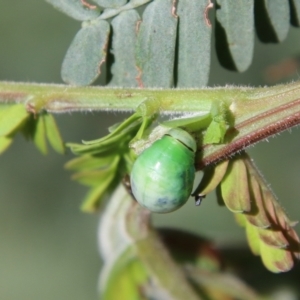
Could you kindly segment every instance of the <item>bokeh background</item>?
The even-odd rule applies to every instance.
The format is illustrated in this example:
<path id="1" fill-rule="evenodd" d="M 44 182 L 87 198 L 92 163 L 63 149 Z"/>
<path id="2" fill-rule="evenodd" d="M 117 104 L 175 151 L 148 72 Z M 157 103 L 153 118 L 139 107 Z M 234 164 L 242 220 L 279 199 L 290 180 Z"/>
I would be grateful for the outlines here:
<path id="1" fill-rule="evenodd" d="M 42 156 L 31 143 L 27 142 L 22 136 L 18 136 L 10 149 L 0 157 L 0 299 L 6 300 L 63 299 L 81 300 L 86 299 L 97 299 L 97 284 L 101 263 L 97 248 L 97 230 L 99 215 L 89 215 L 80 212 L 79 207 L 87 189 L 70 180 L 70 173 L 62 168 L 64 163 L 73 157 L 70 153 L 62 157 L 50 151 L 47 156 Z M 76 32 L 80 27 L 80 23 L 67 17 L 42 0 L 13 1 L 7 0 L 0 0 L 0 80 L 53 83 L 62 83 L 60 76 L 60 67 L 65 53 Z M 290 132 L 286 132 L 248 149 L 258 166 L 292 219 L 300 219 L 300 128 L 295 128 Z M 213 193 L 204 200 L 201 206 L 196 210 L 192 200 L 181 209 L 171 214 L 154 216 L 154 221 L 157 226 L 169 226 L 186 230 L 206 237 L 223 247 L 241 247 L 246 245 L 244 231 L 236 225 L 231 213 L 218 205 Z M 253 63 L 247 72 L 240 74 L 224 70 L 219 66 L 214 49 L 212 55 L 212 66 L 209 86 L 229 84 L 257 86 L 270 84 L 263 75 L 270 66 L 276 66 L 286 58 L 295 57 L 300 54 L 300 29 L 291 28 L 287 39 L 281 44 L 263 44 L 256 40 Z M 99 113 L 85 114 L 73 113 L 56 117 L 65 140 L 74 142 L 96 138 L 105 134 L 108 126 L 123 118 L 125 114 Z M 300 79 L 297 71 L 281 79 L 281 82 Z M 277 282 L 285 284 L 287 274 L 277 275 Z M 300 234 L 300 225 L 297 230 Z"/>

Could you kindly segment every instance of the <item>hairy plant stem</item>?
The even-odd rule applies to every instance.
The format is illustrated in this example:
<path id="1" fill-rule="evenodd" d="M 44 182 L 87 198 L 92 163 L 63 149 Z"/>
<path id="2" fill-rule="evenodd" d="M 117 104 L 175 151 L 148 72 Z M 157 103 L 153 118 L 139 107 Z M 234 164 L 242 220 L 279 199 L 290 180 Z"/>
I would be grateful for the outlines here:
<path id="1" fill-rule="evenodd" d="M 135 111 L 144 100 L 154 100 L 154 104 L 161 114 L 188 114 L 192 113 L 203 114 L 208 113 L 213 102 L 224 102 L 228 108 L 234 125 L 226 134 L 226 143 L 218 145 L 204 145 L 198 150 L 197 169 L 201 169 L 206 166 L 228 157 L 250 145 L 277 133 L 292 127 L 300 123 L 300 82 L 263 88 L 235 87 L 231 86 L 199 89 L 141 89 L 98 87 L 75 87 L 63 85 L 0 82 L 0 103 L 24 103 L 28 111 L 36 114 L 43 110 L 53 113 L 60 113 L 74 111 Z"/>

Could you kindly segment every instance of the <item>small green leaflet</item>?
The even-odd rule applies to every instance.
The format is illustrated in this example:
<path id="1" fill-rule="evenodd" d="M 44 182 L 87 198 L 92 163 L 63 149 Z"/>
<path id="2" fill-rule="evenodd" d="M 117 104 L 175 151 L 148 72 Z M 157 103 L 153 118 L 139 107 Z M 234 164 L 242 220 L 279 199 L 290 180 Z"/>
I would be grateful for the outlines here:
<path id="1" fill-rule="evenodd" d="M 49 143 L 56 152 L 60 154 L 64 154 L 65 152 L 65 146 L 61 136 L 53 115 L 49 114 L 43 114 L 44 124 L 45 124 L 46 136 L 49 142 Z"/>
<path id="2" fill-rule="evenodd" d="M 21 127 L 22 123 L 26 121 L 29 117 L 29 113 L 26 110 L 24 105 L 22 104 L 16 104 L 12 105 L 6 105 L 0 106 L 0 136 L 6 136 L 12 133 L 18 129 L 18 127 Z"/>
<path id="3" fill-rule="evenodd" d="M 48 153 L 47 144 L 47 139 L 51 146 L 57 153 L 61 154 L 65 154 L 65 148 L 64 143 L 58 129 L 53 116 L 44 112 L 37 115 L 32 115 L 28 120 L 22 129 L 22 133 L 24 134 L 27 139 L 32 139 L 34 143 L 39 150 L 44 155 Z"/>

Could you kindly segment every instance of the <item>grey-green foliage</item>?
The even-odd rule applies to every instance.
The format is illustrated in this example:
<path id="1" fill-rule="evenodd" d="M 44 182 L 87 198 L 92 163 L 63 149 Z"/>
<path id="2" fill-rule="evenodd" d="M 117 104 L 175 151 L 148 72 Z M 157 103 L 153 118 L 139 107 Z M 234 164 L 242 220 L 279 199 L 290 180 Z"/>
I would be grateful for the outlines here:
<path id="1" fill-rule="evenodd" d="M 241 72 L 245 71 L 250 65 L 253 57 L 254 39 L 254 18 L 253 14 L 254 6 L 254 0 L 216 0 L 220 7 L 217 11 L 216 16 L 217 20 L 223 28 L 226 33 L 227 42 L 230 54 L 237 70 Z"/>
<path id="2" fill-rule="evenodd" d="M 129 10 L 133 9 L 138 8 L 143 5 L 147 3 L 153 1 L 151 0 L 131 0 L 125 5 L 120 7 L 110 8 L 106 8 L 103 12 L 99 18 L 102 19 L 107 19 L 112 18 L 116 16 L 123 11 Z"/>
<path id="3" fill-rule="evenodd" d="M 207 85 L 210 66 L 211 42 L 211 26 L 209 26 L 209 20 L 207 15 L 205 19 L 204 13 L 207 6 L 207 1 L 191 0 L 182 0 L 178 2 L 177 13 L 179 17 L 178 40 L 178 48 L 177 87 L 199 87 Z"/>
<path id="4" fill-rule="evenodd" d="M 173 70 L 174 72 L 175 50 L 175 46 L 177 30 L 177 16 L 172 12 L 173 0 L 157 0 L 149 4 L 145 10 L 143 16 L 143 20 L 140 25 L 136 46 L 136 61 L 138 69 L 140 73 L 138 79 L 141 79 L 141 86 L 156 87 L 160 86 L 165 88 L 173 86 L 174 81 Z"/>
<path id="5" fill-rule="evenodd" d="M 95 3 L 102 7 L 109 8 L 117 8 L 122 6 L 126 4 L 127 0 L 93 0 Z"/>
<path id="6" fill-rule="evenodd" d="M 67 83 L 78 85 L 88 85 L 97 79 L 101 72 L 100 68 L 104 61 L 105 63 L 108 40 L 108 36 L 110 31 L 110 27 L 107 21 L 103 20 L 96 20 L 86 24 L 79 30 L 79 31 L 72 42 L 67 52 L 62 65 L 62 71 L 61 71 L 63 80 Z"/>
<path id="7" fill-rule="evenodd" d="M 94 0 L 95 5 L 82 0 L 45 0 L 63 12 L 78 20 L 84 21 L 83 26 L 75 37 L 67 53 L 63 63 L 62 74 L 65 82 L 77 85 L 88 85 L 93 83 L 100 74 L 100 66 L 103 62 L 107 62 L 107 71 L 113 75 L 109 85 L 128 87 L 188 87 L 198 88 L 207 85 L 210 67 L 211 39 L 212 25 L 214 18 L 213 11 L 216 15 L 216 48 L 220 63 L 225 67 L 243 72 L 251 65 L 253 53 L 255 29 L 268 37 L 261 40 L 268 42 L 281 41 L 287 36 L 290 22 L 296 26 L 300 26 L 300 0 L 215 0 L 214 9 L 210 10 L 213 5 L 211 0 L 130 0 Z"/>
<path id="8" fill-rule="evenodd" d="M 113 65 L 111 71 L 113 75 L 110 85 L 115 86 L 138 86 L 136 79 L 138 75 L 138 71 L 136 67 L 135 57 L 136 31 L 137 26 L 140 21 L 140 17 L 136 10 L 129 10 L 121 12 L 116 18 L 115 16 L 111 23 L 113 31 L 112 42 L 112 51 L 115 60 Z"/>
<path id="9" fill-rule="evenodd" d="M 283 41 L 286 37 L 289 29 L 290 17 L 289 4 L 288 0 L 264 0 L 264 3 L 271 23 L 278 41 Z"/>
<path id="10" fill-rule="evenodd" d="M 100 14 L 100 10 L 92 10 L 82 5 L 82 3 L 78 0 L 44 0 L 47 2 L 53 5 L 55 8 L 71 17 L 77 20 L 82 21 L 93 19 L 99 16 Z"/>

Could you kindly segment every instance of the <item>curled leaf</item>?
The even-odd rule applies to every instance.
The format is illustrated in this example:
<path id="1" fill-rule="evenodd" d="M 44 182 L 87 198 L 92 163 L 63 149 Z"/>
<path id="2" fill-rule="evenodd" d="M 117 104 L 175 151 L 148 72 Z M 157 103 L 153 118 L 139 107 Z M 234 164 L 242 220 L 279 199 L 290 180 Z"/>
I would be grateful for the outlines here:
<path id="1" fill-rule="evenodd" d="M 245 153 L 238 159 L 242 160 L 247 170 L 250 189 L 251 209 L 249 212 L 236 214 L 237 223 L 246 228 L 247 238 L 250 247 L 253 253 L 260 256 L 266 268 L 275 273 L 288 271 L 294 266 L 295 262 L 300 256 L 300 239 L 292 227 L 295 223 L 290 221 L 282 208 L 277 201 L 274 195 L 260 174 L 255 167 L 253 163 Z"/>

